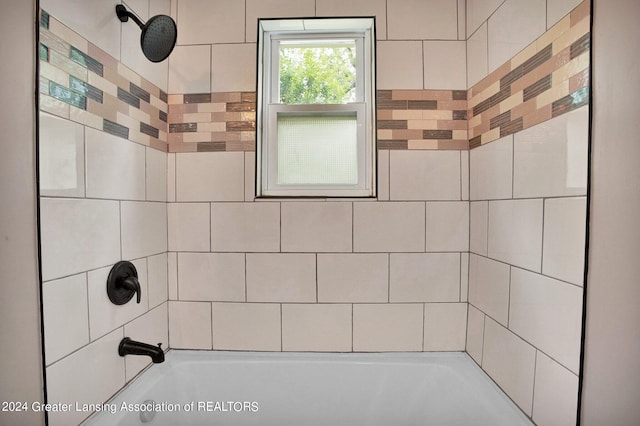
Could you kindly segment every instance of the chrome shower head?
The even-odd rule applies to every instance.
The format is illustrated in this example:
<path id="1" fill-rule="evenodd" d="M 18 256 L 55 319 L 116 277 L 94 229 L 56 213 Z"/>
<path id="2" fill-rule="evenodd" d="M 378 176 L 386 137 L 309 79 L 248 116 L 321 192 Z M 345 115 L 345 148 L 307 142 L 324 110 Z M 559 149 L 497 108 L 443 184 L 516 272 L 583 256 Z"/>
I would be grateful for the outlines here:
<path id="1" fill-rule="evenodd" d="M 160 62 L 167 58 L 175 46 L 177 37 L 177 28 L 173 19 L 166 15 L 157 15 L 151 18 L 144 24 L 134 15 L 130 12 L 126 10 L 125 6 L 120 4 L 116 6 L 116 13 L 121 22 L 126 22 L 131 18 L 142 30 L 140 42 L 143 53 L 151 62 Z"/>

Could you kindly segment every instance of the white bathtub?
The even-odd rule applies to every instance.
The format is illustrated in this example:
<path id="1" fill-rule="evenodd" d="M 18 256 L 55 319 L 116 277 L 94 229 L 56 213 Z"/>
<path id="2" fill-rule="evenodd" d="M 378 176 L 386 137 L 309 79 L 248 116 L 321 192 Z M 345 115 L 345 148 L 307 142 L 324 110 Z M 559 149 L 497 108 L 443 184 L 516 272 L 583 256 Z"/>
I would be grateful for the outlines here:
<path id="1" fill-rule="evenodd" d="M 262 425 L 346 425 L 501 425 L 512 426 L 533 424 L 465 353 L 326 354 L 181 351 L 172 350 L 167 354 L 165 362 L 150 368 L 102 408 L 106 410 L 88 419 L 87 425 Z"/>

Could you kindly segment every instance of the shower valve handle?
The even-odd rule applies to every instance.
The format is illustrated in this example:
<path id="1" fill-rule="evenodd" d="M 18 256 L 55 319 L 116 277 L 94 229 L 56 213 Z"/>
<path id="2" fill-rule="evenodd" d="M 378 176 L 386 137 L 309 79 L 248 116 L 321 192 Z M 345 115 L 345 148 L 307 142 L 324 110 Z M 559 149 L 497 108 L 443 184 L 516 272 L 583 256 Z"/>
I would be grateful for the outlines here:
<path id="1" fill-rule="evenodd" d="M 137 277 L 129 276 L 120 282 L 119 285 L 124 288 L 135 293 L 136 295 L 136 303 L 140 304 L 141 300 L 141 288 Z"/>

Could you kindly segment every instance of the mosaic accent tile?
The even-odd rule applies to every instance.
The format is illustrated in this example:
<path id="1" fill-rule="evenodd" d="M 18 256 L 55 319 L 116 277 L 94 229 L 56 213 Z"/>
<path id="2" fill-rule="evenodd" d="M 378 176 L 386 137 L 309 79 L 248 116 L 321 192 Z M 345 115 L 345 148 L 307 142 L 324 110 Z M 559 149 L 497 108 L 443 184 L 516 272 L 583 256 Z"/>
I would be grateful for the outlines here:
<path id="1" fill-rule="evenodd" d="M 169 133 L 177 133 L 192 132 L 196 132 L 197 130 L 197 124 L 195 123 L 172 123 L 174 124 L 169 124 Z"/>
<path id="2" fill-rule="evenodd" d="M 159 129 L 156 128 L 146 124 L 142 122 L 140 122 L 140 132 L 144 134 L 146 134 L 155 138 L 159 138 Z"/>
<path id="3" fill-rule="evenodd" d="M 502 137 L 522 130 L 587 104 L 589 100 L 590 23 L 590 0 L 585 0 L 568 15 L 514 57 L 468 90 L 469 106 L 467 113 L 469 147 L 472 149 Z"/>
<path id="4" fill-rule="evenodd" d="M 129 128 L 119 124 L 103 118 L 103 129 L 104 131 L 113 135 L 127 139 L 129 138 Z"/>
<path id="5" fill-rule="evenodd" d="M 161 90 L 159 90 L 159 98 L 162 102 L 167 103 L 168 103 L 168 94 Z"/>
<path id="6" fill-rule="evenodd" d="M 42 10 L 39 16 L 48 18 L 49 26 L 41 25 L 39 29 L 40 35 L 40 72 L 39 85 L 41 110 L 151 147 L 166 152 L 168 134 L 166 94 L 153 84 L 127 68 L 122 66 L 118 61 L 68 28 Z M 160 101 L 160 97 L 164 97 L 165 102 Z"/>
<path id="7" fill-rule="evenodd" d="M 40 24 L 43 28 L 48 29 L 49 29 L 49 15 L 47 12 L 43 11 L 41 11 L 40 18 Z"/>
<path id="8" fill-rule="evenodd" d="M 103 76 L 104 69 L 102 64 L 93 58 L 72 46 L 71 47 L 71 60 L 81 65 L 91 71 L 99 75 L 99 76 Z"/>
<path id="9" fill-rule="evenodd" d="M 51 96 L 70 105 L 74 106 L 81 109 L 86 109 L 87 104 L 86 97 L 75 92 L 52 81 L 49 81 L 49 92 Z"/>
<path id="10" fill-rule="evenodd" d="M 69 88 L 74 91 L 83 95 L 99 103 L 103 103 L 103 94 L 102 90 L 98 89 L 79 79 L 73 76 L 70 76 Z"/>
<path id="11" fill-rule="evenodd" d="M 184 97 L 184 103 L 186 104 L 203 103 L 210 103 L 211 101 L 211 93 L 203 93 L 201 94 L 185 94 Z"/>
<path id="12" fill-rule="evenodd" d="M 130 82 L 130 85 L 129 90 L 130 94 L 148 103 L 150 102 L 150 93 L 141 88 L 134 84 L 135 83 Z"/>
<path id="13" fill-rule="evenodd" d="M 202 142 L 197 144 L 197 152 L 217 152 L 226 151 L 226 143 L 224 142 Z"/>

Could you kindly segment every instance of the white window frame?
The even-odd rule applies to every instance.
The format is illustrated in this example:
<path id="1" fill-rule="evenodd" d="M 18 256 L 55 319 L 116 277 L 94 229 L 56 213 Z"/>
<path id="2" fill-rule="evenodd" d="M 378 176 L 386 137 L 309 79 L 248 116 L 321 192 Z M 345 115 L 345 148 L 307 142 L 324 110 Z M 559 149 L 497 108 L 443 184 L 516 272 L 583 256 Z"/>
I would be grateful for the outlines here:
<path id="1" fill-rule="evenodd" d="M 258 21 L 258 74 L 256 128 L 256 197 L 376 197 L 376 166 L 375 61 L 375 41 L 374 18 L 311 18 L 307 19 L 262 19 Z M 277 115 L 356 115 L 357 125 L 357 183 L 353 185 L 282 185 L 277 182 L 278 151 L 277 146 Z M 287 41 L 333 40 L 354 40 L 356 44 L 356 101 L 344 104 L 315 104 L 289 105 L 280 103 L 279 72 L 280 42 Z"/>

